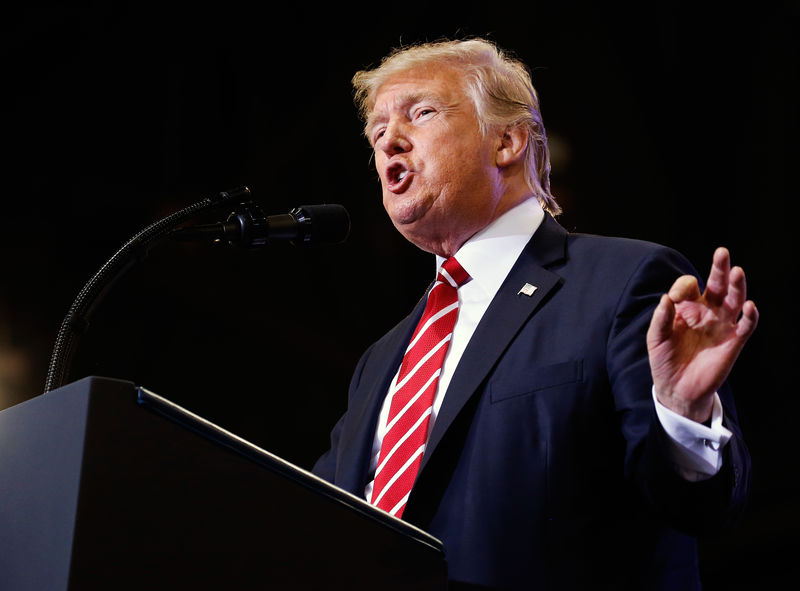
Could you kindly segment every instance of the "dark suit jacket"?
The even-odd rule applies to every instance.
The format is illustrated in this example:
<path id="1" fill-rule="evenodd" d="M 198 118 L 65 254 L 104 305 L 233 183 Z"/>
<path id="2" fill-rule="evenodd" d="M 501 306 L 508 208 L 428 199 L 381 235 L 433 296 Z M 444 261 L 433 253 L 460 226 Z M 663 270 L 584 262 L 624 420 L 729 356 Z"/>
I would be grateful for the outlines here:
<path id="1" fill-rule="evenodd" d="M 449 385 L 403 518 L 443 540 L 451 580 L 489 587 L 523 589 L 691 589 L 699 587 L 694 533 L 721 526 L 739 511 L 747 495 L 750 465 L 727 386 L 721 390 L 726 426 L 734 435 L 724 451 L 724 470 L 709 480 L 693 484 L 678 477 L 667 458 L 665 436 L 654 411 L 645 335 L 654 306 L 678 275 L 695 272 L 681 254 L 651 243 L 568 233 L 548 215 L 517 261 L 476 330 Z M 379 409 L 425 303 L 421 301 L 414 312 L 365 352 L 352 379 L 347 412 L 332 431 L 332 449 L 315 464 L 314 473 L 357 495 L 363 495 Z M 532 296 L 517 293 L 526 282 L 538 287 Z"/>

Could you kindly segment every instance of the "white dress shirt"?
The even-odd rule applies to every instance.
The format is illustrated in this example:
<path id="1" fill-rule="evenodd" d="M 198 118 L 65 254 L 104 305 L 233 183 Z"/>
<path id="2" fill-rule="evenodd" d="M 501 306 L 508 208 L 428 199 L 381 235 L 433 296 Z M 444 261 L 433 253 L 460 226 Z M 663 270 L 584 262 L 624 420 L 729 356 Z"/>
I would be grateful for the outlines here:
<path id="1" fill-rule="evenodd" d="M 546 215 L 535 198 L 530 198 L 507 212 L 468 240 L 454 256 L 472 279 L 458 289 L 459 310 L 457 319 L 438 382 L 428 428 L 429 436 L 458 363 L 484 313 L 526 245 Z M 722 425 L 722 407 L 716 396 L 710 428 L 676 414 L 659 403 L 653 390 L 653 397 L 659 419 L 673 443 L 672 459 L 678 472 L 687 480 L 700 480 L 714 475 L 721 467 L 721 450 L 732 435 Z M 397 378 L 396 374 L 380 412 L 372 450 L 370 474 L 374 474 L 382 441 L 385 434 L 392 395 Z M 371 480 L 365 488 L 366 499 L 370 502 L 373 485 Z M 437 255 L 436 260 L 437 271 L 445 259 Z"/>

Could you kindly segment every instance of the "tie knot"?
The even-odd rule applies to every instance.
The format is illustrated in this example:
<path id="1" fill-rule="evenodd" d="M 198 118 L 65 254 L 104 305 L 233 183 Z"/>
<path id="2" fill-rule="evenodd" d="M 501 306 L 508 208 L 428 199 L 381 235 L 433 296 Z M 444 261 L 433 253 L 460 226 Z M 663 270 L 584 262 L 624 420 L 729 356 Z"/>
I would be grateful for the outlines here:
<path id="1" fill-rule="evenodd" d="M 465 271 L 455 257 L 451 257 L 444 262 L 439 273 L 444 279 L 454 287 L 458 288 L 465 283 L 472 277 Z"/>

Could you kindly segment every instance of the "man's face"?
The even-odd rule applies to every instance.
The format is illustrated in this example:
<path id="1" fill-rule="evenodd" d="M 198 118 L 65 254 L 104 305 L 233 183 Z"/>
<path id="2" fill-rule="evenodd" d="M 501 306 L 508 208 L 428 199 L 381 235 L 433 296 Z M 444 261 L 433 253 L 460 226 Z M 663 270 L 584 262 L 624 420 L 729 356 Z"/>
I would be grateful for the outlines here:
<path id="1" fill-rule="evenodd" d="M 383 204 L 394 225 L 408 240 L 424 250 L 450 257 L 470 237 L 494 219 L 503 189 L 495 158 L 498 142 L 493 133 L 482 136 L 472 100 L 464 93 L 460 72 L 452 68 L 432 66 L 402 73 L 391 78 L 379 88 L 366 131 L 375 152 L 375 161 L 382 185 Z"/>

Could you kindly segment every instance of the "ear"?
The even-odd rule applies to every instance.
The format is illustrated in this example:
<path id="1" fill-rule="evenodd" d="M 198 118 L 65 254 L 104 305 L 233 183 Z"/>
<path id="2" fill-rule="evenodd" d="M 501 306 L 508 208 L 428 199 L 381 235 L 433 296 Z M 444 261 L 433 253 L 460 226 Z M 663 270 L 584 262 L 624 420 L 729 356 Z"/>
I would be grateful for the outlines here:
<path id="1" fill-rule="evenodd" d="M 525 156 L 528 139 L 528 131 L 521 125 L 508 126 L 503 132 L 500 138 L 496 155 L 496 163 L 499 168 L 504 168 L 516 163 L 522 161 Z"/>

